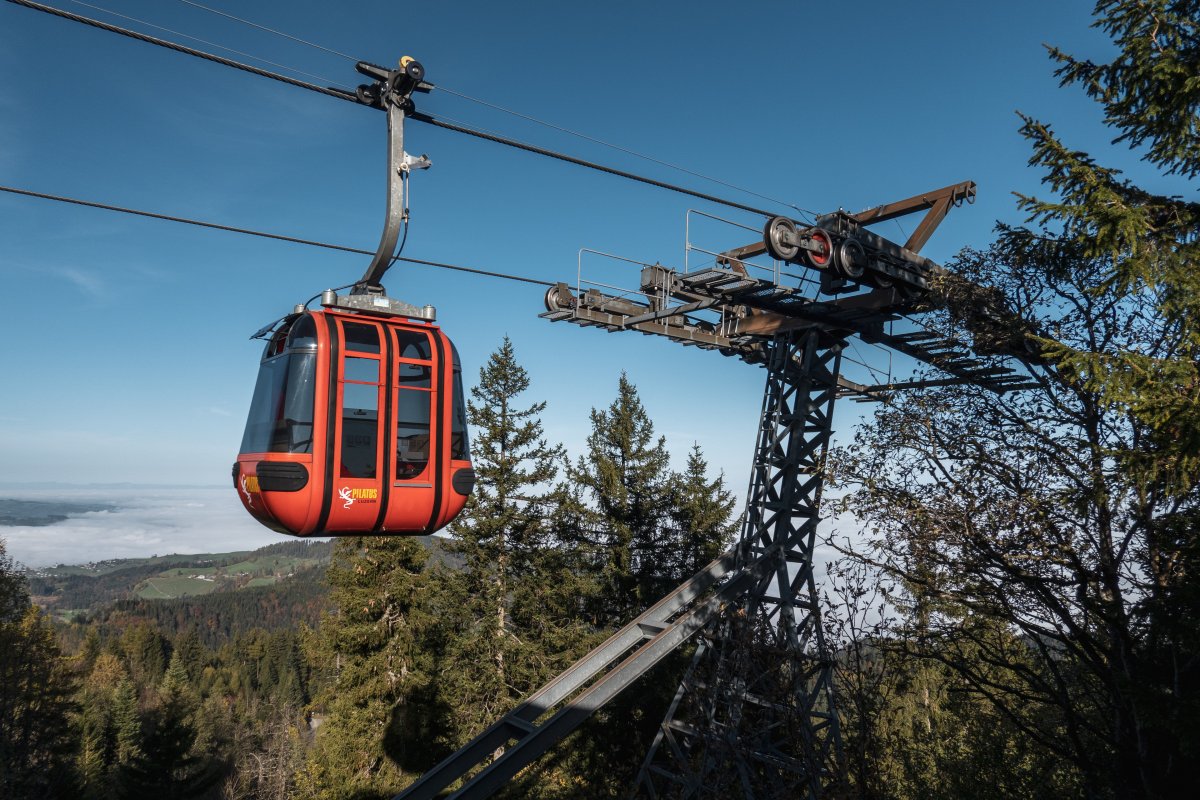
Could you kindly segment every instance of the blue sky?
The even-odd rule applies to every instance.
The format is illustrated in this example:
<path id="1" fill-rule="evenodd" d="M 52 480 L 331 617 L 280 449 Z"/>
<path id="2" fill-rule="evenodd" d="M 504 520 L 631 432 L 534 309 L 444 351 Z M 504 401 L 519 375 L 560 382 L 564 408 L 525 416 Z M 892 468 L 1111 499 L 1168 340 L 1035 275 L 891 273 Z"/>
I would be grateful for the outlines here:
<path id="1" fill-rule="evenodd" d="M 964 246 L 986 246 L 996 219 L 1018 221 L 1012 191 L 1038 191 L 1014 110 L 1048 120 L 1076 147 L 1103 151 L 1110 137 L 1092 103 L 1075 90 L 1057 88 L 1043 42 L 1098 59 L 1110 53 L 1084 2 L 605 2 L 332 3 L 210 0 L 209 4 L 359 58 L 387 65 L 406 53 L 424 62 L 429 81 L 811 209 L 858 209 L 971 178 L 979 184 L 978 203 L 954 211 L 925 250 L 941 262 Z M 223 484 L 235 456 L 261 350 L 247 335 L 325 287 L 350 283 L 364 271 L 366 258 L 0 194 L 0 283 L 7 295 L 0 371 L 0 482 Z M 0 2 L 0 184 L 373 249 L 382 223 L 384 116 L 379 113 Z M 541 321 L 542 289 L 401 264 L 384 281 L 393 297 L 434 306 L 472 376 L 507 334 L 534 381 L 529 400 L 547 399 L 546 432 L 578 454 L 587 433 L 589 408 L 610 404 L 624 369 L 680 460 L 695 440 L 740 492 L 746 480 L 764 378 L 761 369 L 654 338 L 600 333 Z M 755 217 L 417 124 L 409 124 L 407 150 L 430 156 L 434 167 L 413 180 L 411 229 L 405 254 L 552 280 L 574 280 L 578 250 L 587 247 L 681 267 L 686 211 L 692 207 L 758 227 Z M 99 0 L 105 7 L 353 86 L 360 82 L 351 62 L 170 0 Z M 418 97 L 423 110 L 755 205 L 767 203 L 444 94 Z M 716 249 L 754 238 L 714 229 L 704 245 Z M 847 436 L 865 407 L 847 402 L 837 417 Z M 613 283 L 636 284 L 636 270 L 605 266 Z M 62 8 L 127 24 L 70 0 L 53 0 Z M 1106 161 L 1138 170 L 1135 154 L 1106 154 Z M 900 240 L 915 222 L 879 231 Z"/>

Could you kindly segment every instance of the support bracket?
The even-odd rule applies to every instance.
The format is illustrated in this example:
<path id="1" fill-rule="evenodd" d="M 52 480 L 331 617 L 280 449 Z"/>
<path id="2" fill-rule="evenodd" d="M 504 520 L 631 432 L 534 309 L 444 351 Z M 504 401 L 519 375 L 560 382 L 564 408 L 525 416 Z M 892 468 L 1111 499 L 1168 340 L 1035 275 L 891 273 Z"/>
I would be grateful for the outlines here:
<path id="1" fill-rule="evenodd" d="M 389 70 L 361 61 L 355 68 L 362 74 L 376 78 L 376 83 L 359 87 L 356 93 L 360 103 L 385 110 L 388 123 L 387 178 L 388 184 L 385 223 L 380 242 L 367 270 L 352 290 L 352 294 L 383 294 L 382 277 L 392 263 L 402 227 L 406 223 L 407 211 L 404 200 L 404 182 L 412 166 L 428 166 L 427 159 L 412 161 L 406 158 L 404 150 L 404 116 L 414 109 L 411 95 L 423 87 L 424 68 L 416 60 L 406 56 L 400 60 L 398 69 Z"/>

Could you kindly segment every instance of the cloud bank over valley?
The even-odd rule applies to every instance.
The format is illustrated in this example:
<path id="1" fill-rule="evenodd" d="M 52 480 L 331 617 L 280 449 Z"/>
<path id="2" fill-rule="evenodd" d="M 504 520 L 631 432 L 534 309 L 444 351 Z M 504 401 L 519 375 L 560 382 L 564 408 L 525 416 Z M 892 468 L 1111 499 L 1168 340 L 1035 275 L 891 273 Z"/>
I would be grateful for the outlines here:
<path id="1" fill-rule="evenodd" d="M 0 516 L 0 537 L 5 540 L 9 556 L 28 567 L 87 563 L 111 559 L 135 558 L 176 553 L 196 553 L 247 550 L 290 539 L 264 528 L 245 513 L 232 487 L 61 486 L 40 488 L 0 484 L 0 501 L 25 501 L 7 504 L 10 513 Z"/>

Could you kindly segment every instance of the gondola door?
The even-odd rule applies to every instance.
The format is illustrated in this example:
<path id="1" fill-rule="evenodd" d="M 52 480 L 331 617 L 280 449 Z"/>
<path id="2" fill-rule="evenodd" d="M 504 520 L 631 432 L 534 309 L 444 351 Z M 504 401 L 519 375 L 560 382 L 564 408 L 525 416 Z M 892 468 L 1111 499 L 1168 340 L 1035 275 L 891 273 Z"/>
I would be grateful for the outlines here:
<path id="1" fill-rule="evenodd" d="M 444 396 L 444 379 L 445 365 L 441 359 L 441 351 L 431 346 L 431 340 L 440 341 L 442 335 L 423 326 L 397 325 L 392 327 L 394 354 L 394 400 L 395 420 L 391 427 L 394 434 L 392 500 L 385 525 L 387 529 L 432 532 L 444 524 L 434 513 L 442 504 L 445 468 L 439 415 L 435 411 Z"/>
<path id="2" fill-rule="evenodd" d="M 386 332 L 379 323 L 369 320 L 352 320 L 331 314 L 333 340 L 342 346 L 333 348 L 336 364 L 336 386 L 331 386 L 330 423 L 334 429 L 328 452 L 327 527 L 332 530 L 372 531 L 378 528 L 387 505 L 388 465 L 388 388 L 391 382 Z"/>

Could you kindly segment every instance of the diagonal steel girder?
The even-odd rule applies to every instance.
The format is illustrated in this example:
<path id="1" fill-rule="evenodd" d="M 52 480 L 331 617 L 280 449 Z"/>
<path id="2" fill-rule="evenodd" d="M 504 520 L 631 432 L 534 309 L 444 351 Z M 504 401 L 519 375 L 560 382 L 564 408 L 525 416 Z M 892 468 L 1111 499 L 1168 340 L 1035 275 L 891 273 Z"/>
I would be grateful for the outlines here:
<path id="1" fill-rule="evenodd" d="M 811 565 L 823 468 L 840 360 L 841 341 L 824 331 L 779 334 L 768 347 L 768 380 L 751 483 L 750 508 L 739 544 L 642 614 L 410 786 L 397 800 L 489 797 L 667 655 L 703 630 L 710 630 L 678 692 L 654 749 L 662 744 L 681 762 L 694 758 L 697 741 L 712 740 L 714 726 L 725 730 L 722 747 L 711 749 L 699 769 L 671 773 L 648 759 L 642 773 L 702 787 L 734 777 L 740 788 L 736 794 L 710 793 L 711 797 L 817 797 L 833 780 L 841 746 L 830 688 L 830 665 L 817 615 Z M 693 724 L 678 713 L 683 698 L 693 705 L 698 697 L 707 716 Z M 716 665 L 709 674 L 695 667 L 709 661 Z M 680 796 L 705 796 L 688 790 Z"/>
<path id="2" fill-rule="evenodd" d="M 740 565 L 754 563 L 763 552 L 779 552 L 784 556 L 706 631 L 639 774 L 635 794 L 645 797 L 724 798 L 819 798 L 839 780 L 840 732 L 833 702 L 832 664 L 820 623 L 812 564 L 825 458 L 828 449 L 842 343 L 826 332 L 812 330 L 776 336 L 769 346 L 767 381 L 745 519 L 737 552 Z"/>
<path id="3" fill-rule="evenodd" d="M 431 800 L 444 797 L 458 799 L 490 797 L 522 769 L 572 732 L 592 714 L 715 619 L 721 608 L 737 601 L 757 582 L 777 571 L 782 554 L 777 547 L 763 551 L 746 563 L 734 548 L 722 555 L 528 698 L 397 796 L 394 800 Z M 460 781 L 464 782 L 450 795 L 443 793 Z M 498 749 L 504 754 L 493 759 Z"/>

